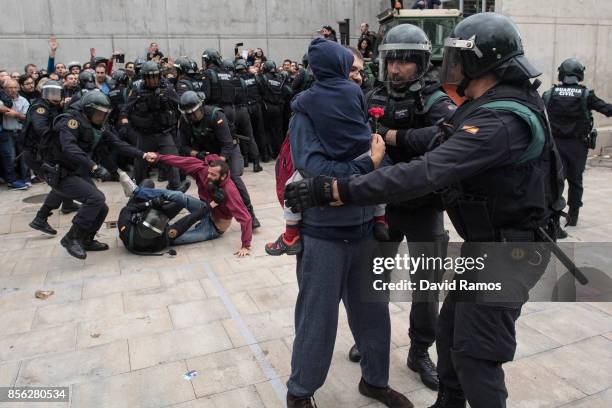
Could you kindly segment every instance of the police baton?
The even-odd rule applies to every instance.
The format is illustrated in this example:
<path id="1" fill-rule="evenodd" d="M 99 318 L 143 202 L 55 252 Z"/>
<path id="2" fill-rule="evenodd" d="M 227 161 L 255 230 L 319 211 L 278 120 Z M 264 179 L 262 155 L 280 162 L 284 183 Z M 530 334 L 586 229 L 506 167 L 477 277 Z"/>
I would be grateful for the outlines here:
<path id="1" fill-rule="evenodd" d="M 557 244 L 548 234 L 544 228 L 540 227 L 536 230 L 539 236 L 551 245 L 551 251 L 557 258 L 568 270 L 575 278 L 580 284 L 585 285 L 589 283 L 588 279 L 583 273 L 575 264 L 563 251 Z"/>

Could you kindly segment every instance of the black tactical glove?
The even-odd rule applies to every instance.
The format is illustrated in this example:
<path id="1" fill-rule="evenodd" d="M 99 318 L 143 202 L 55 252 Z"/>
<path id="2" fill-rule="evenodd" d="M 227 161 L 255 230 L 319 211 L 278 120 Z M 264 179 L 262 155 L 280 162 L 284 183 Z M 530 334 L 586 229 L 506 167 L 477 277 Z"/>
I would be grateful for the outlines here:
<path id="1" fill-rule="evenodd" d="M 213 201 L 219 205 L 223 203 L 225 200 L 225 193 L 223 189 L 219 188 L 217 188 L 212 193 Z"/>
<path id="2" fill-rule="evenodd" d="M 109 173 L 107 169 L 100 165 L 97 165 L 96 169 L 91 172 L 92 177 L 100 180 L 103 182 L 109 181 L 112 179 L 112 175 Z"/>
<path id="3" fill-rule="evenodd" d="M 288 184 L 285 188 L 284 196 L 285 200 L 285 206 L 289 208 L 295 213 L 302 212 L 308 208 L 315 207 L 325 206 L 334 201 L 332 190 L 332 184 L 335 178 L 320 175 L 313 178 L 309 178 Z"/>
<path id="4" fill-rule="evenodd" d="M 196 155 L 195 157 L 200 160 L 205 160 L 206 155 L 207 157 L 208 152 L 203 151 L 199 151 Z"/>
<path id="5" fill-rule="evenodd" d="M 150 201 L 150 205 L 152 208 L 160 210 L 163 209 L 163 205 L 167 203 L 168 201 L 164 195 L 162 195 L 155 198 Z"/>

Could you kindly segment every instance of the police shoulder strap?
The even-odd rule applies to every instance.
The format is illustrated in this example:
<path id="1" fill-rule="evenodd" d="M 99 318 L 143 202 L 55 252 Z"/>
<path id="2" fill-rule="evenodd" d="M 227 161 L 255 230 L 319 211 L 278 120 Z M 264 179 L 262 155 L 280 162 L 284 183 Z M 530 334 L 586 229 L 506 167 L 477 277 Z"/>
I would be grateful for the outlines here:
<path id="1" fill-rule="evenodd" d="M 448 96 L 438 88 L 437 90 L 427 96 L 424 107 L 423 108 L 424 113 L 426 113 L 438 102 L 444 98 Z"/>
<path id="2" fill-rule="evenodd" d="M 555 87 L 552 87 L 552 88 L 544 92 L 544 93 L 542 96 L 542 98 L 546 107 L 548 107 L 548 105 L 550 101 L 552 92 Z"/>

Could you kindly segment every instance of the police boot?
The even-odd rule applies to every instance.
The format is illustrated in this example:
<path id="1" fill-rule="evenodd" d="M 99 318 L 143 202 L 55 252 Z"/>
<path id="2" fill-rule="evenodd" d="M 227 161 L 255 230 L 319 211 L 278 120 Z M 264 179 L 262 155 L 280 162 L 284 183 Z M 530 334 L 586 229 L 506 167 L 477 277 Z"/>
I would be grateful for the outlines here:
<path id="1" fill-rule="evenodd" d="M 252 218 L 252 228 L 253 230 L 259 228 L 261 225 L 259 221 L 255 215 L 252 205 L 249 205 L 247 208 Z"/>
<path id="2" fill-rule="evenodd" d="M 177 189 L 177 191 L 179 191 L 183 193 L 186 193 L 190 187 L 191 186 L 191 182 L 188 180 L 186 179 L 182 181 Z"/>
<path id="3" fill-rule="evenodd" d="M 106 244 L 95 240 L 95 232 L 91 233 L 88 233 L 83 240 L 83 247 L 84 247 L 86 251 L 104 251 L 109 249 L 109 246 Z"/>
<path id="4" fill-rule="evenodd" d="M 357 344 L 353 345 L 349 351 L 348 357 L 350 361 L 357 363 L 361 360 L 361 354 L 356 345 Z"/>
<path id="5" fill-rule="evenodd" d="M 67 214 L 78 211 L 80 209 L 80 205 L 71 200 L 70 201 L 66 201 L 62 203 L 61 210 L 62 214 Z"/>
<path id="6" fill-rule="evenodd" d="M 51 211 L 43 205 L 39 210 L 36 215 L 34 219 L 30 222 L 29 226 L 34 229 L 38 230 L 46 234 L 52 235 L 56 235 L 57 231 L 53 228 L 52 228 L 48 222 L 48 217 L 52 215 Z"/>
<path id="7" fill-rule="evenodd" d="M 255 173 L 260 172 L 263 170 L 262 166 L 261 166 L 259 161 L 257 158 L 253 163 L 253 170 Z"/>
<path id="8" fill-rule="evenodd" d="M 441 385 L 437 395 L 436 403 L 428 408 L 466 408 L 466 400 L 461 391 L 457 390 L 453 390 L 445 387 Z"/>
<path id="9" fill-rule="evenodd" d="M 568 214 L 568 218 L 565 226 L 576 226 L 577 224 L 578 219 L 579 215 L 579 207 L 574 208 L 570 207 Z"/>
<path id="10" fill-rule="evenodd" d="M 72 226 L 65 236 L 61 239 L 60 243 L 68 252 L 72 256 L 79 259 L 86 259 L 87 255 L 82 243 L 84 233 L 77 225 L 73 224 Z"/>
<path id="11" fill-rule="evenodd" d="M 433 390 L 438 390 L 439 386 L 439 382 L 438 375 L 435 364 L 432 361 L 429 355 L 427 348 L 412 346 L 409 351 L 407 362 L 407 366 L 413 371 L 418 373 L 424 385 Z"/>
<path id="12" fill-rule="evenodd" d="M 208 207 L 203 207 L 202 209 L 189 214 L 185 216 L 170 226 L 167 232 L 167 237 L 173 240 L 180 236 L 190 229 L 193 225 L 202 220 L 208 211 Z"/>
<path id="13" fill-rule="evenodd" d="M 568 237 L 568 236 L 567 232 L 560 227 L 560 225 L 558 225 L 555 227 L 556 233 L 556 238 L 559 239 L 564 239 Z"/>

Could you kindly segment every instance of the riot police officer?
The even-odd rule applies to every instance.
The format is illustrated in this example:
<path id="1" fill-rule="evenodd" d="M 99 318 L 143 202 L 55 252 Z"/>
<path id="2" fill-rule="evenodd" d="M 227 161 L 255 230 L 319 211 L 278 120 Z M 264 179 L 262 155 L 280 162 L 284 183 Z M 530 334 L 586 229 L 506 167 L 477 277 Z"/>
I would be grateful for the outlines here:
<path id="1" fill-rule="evenodd" d="M 259 172 L 263 170 L 260 164 L 260 152 L 255 141 L 253 128 L 248 108 L 248 104 L 247 85 L 242 79 L 234 73 L 232 79 L 232 84 L 234 85 L 235 101 L 234 107 L 235 109 L 235 124 L 237 135 L 240 135 L 240 144 L 246 164 L 249 158 L 253 163 L 253 172 Z"/>
<path id="2" fill-rule="evenodd" d="M 219 52 L 213 49 L 205 49 L 202 55 L 202 61 L 203 71 L 202 76 L 204 93 L 208 104 L 215 105 L 222 108 L 226 116 L 232 135 L 235 135 L 235 116 L 234 105 L 235 97 L 234 86 L 232 82 L 232 74 L 224 68 L 223 61 Z"/>
<path id="3" fill-rule="evenodd" d="M 264 117 L 269 142 L 270 141 L 273 157 L 277 157 L 284 139 L 283 128 L 283 112 L 285 101 L 290 96 L 290 91 L 287 86 L 285 78 L 277 72 L 275 61 L 267 60 L 262 67 L 262 73 L 258 78 L 263 99 L 263 107 Z"/>
<path id="4" fill-rule="evenodd" d="M 402 24 L 388 31 L 380 48 L 379 80 L 383 83 L 368 93 L 366 97 L 368 108 L 384 107 L 384 116 L 380 119 L 378 132 L 384 137 L 396 137 L 400 140 L 414 129 L 430 126 L 454 111 L 455 106 L 449 97 L 441 91 L 439 82 L 431 77 L 430 66 L 431 44 L 425 33 L 414 25 Z M 387 256 L 394 256 L 402 239 L 406 238 L 411 256 L 442 256 L 445 252 L 448 239 L 443 222 L 443 214 L 433 194 L 416 200 L 392 202 L 387 206 L 386 213 L 392 240 L 397 244 L 385 246 L 385 250 L 390 252 Z M 423 293 L 415 289 L 410 314 L 409 336 L 411 343 L 407 364 L 410 369 L 419 373 L 424 384 L 435 391 L 438 387 L 438 378 L 434 363 L 430 359 L 428 351 L 435 341 L 435 330 L 438 313 L 437 293 Z M 423 280 L 436 282 L 441 279 L 443 271 L 418 268 L 410 278 L 416 282 Z M 407 162 L 416 157 L 401 149 L 401 142 L 397 147 L 391 146 L 386 150 L 394 163 Z M 353 349 L 352 360 L 357 360 Z"/>
<path id="5" fill-rule="evenodd" d="M 255 215 L 248 191 L 246 186 L 241 178 L 244 170 L 244 166 L 238 142 L 230 131 L 227 118 L 222 109 L 216 106 L 206 105 L 199 95 L 192 91 L 187 91 L 181 97 L 179 107 L 182 114 L 179 125 L 180 155 L 195 157 L 202 159 L 207 155 L 211 153 L 217 154 L 229 163 L 230 171 L 230 176 L 237 188 L 244 203 L 252 218 L 252 229 L 258 228 L 260 224 Z"/>
<path id="6" fill-rule="evenodd" d="M 148 61 L 143 64 L 141 71 L 142 80 L 135 83 L 128 96 L 128 101 L 121 109 L 119 117 L 120 125 L 128 129 L 120 131 L 135 131 L 137 142 L 136 146 L 143 151 L 158 151 L 163 154 L 179 154 L 174 140 L 178 119 L 178 97 L 173 87 L 162 77 L 160 68 L 156 62 Z M 140 159 L 135 162 L 134 174 L 137 184 L 147 177 L 148 163 Z M 169 168 L 167 172 L 168 176 L 168 189 L 175 190 L 179 188 L 180 180 L 179 171 L 175 168 Z"/>
<path id="7" fill-rule="evenodd" d="M 203 95 L 204 95 L 203 82 L 198 70 L 197 63 L 188 57 L 179 57 L 174 62 L 174 67 L 177 71 L 178 75 L 176 85 L 176 91 L 179 97 L 186 91 L 194 91 Z"/>
<path id="8" fill-rule="evenodd" d="M 109 144 L 117 148 L 121 154 L 142 158 L 146 155 L 141 151 L 120 140 L 110 127 L 104 126 L 112 107 L 109 98 L 97 89 L 85 94 L 68 112 L 57 117 L 53 128 L 59 135 L 43 158 L 44 163 L 42 167 L 47 182 L 61 197 L 82 202 L 81 207 L 72 221 L 72 226 L 66 235 L 62 238 L 61 243 L 71 255 L 79 259 L 86 259 L 86 251 L 100 251 L 107 250 L 109 246 L 94 239 L 108 212 L 104 194 L 96 188 L 91 178 L 96 178 L 106 181 L 110 179 L 110 174 L 103 166 L 99 165 L 92 159 L 100 147 Z"/>
<path id="9" fill-rule="evenodd" d="M 76 102 L 86 93 L 92 90 L 97 89 L 95 81 L 95 75 L 93 72 L 86 70 L 80 72 L 78 77 L 79 83 L 78 91 L 77 89 L 70 98 L 69 102 L 64 104 L 64 110 L 68 110 L 70 107 L 70 105 Z"/>
<path id="10" fill-rule="evenodd" d="M 576 226 L 582 201 L 583 190 L 582 177 L 585 167 L 588 149 L 595 149 L 596 133 L 593 128 L 593 117 L 591 111 L 594 110 L 609 117 L 612 116 L 612 104 L 607 103 L 596 96 L 594 91 L 579 83 L 584 80 L 585 67 L 576 59 L 571 58 L 562 62 L 558 69 L 558 79 L 560 83 L 544 93 L 543 98 L 546 104 L 553 135 L 558 150 L 563 161 L 565 176 L 569 186 L 567 202 L 569 206 L 567 226 Z M 568 236 L 563 230 L 559 238 Z"/>
<path id="11" fill-rule="evenodd" d="M 549 131 L 543 102 L 536 91 L 539 81 L 528 80 L 540 74 L 524 56 L 521 38 L 517 28 L 507 17 L 494 13 L 481 13 L 466 18 L 456 26 L 445 44 L 441 82 L 458 84 L 458 93 L 469 100 L 459 107 L 437 135 L 434 128 L 416 129 L 404 140 L 403 150 L 416 153 L 426 152 L 421 159 L 382 168 L 363 176 L 337 180 L 322 176 L 289 185 L 285 192 L 287 205 L 297 211 L 331 202 L 361 205 L 412 199 L 438 190 L 454 227 L 465 241 L 461 249 L 461 256 L 480 257 L 488 253 L 482 274 L 474 272 L 455 275 L 455 281 L 465 279 L 487 282 L 491 275 L 503 282 L 503 293 L 488 293 L 451 291 L 444 301 L 438 321 L 436 343 L 438 353 L 439 393 L 433 408 L 466 407 L 466 400 L 474 408 L 505 408 L 507 395 L 502 364 L 513 359 L 516 347 L 515 324 L 530 289 L 543 274 L 550 259 L 550 252 L 546 247 L 534 244 L 552 234 L 554 215 L 563 205 L 559 158 Z"/>
<path id="12" fill-rule="evenodd" d="M 43 87 L 41 97 L 33 102 L 27 113 L 23 129 L 24 141 L 24 158 L 27 164 L 38 176 L 42 176 L 41 169 L 42 159 L 54 135 L 53 122 L 62 111 L 60 105 L 62 98 L 62 85 L 56 81 L 47 81 Z M 57 231 L 47 222 L 52 210 L 58 209 L 62 205 L 65 214 L 79 209 L 71 200 L 63 198 L 56 192 L 51 190 L 35 217 L 29 225 L 32 228 L 51 235 L 56 235 Z"/>
<path id="13" fill-rule="evenodd" d="M 263 101 L 257 79 L 255 74 L 249 72 L 245 60 L 238 60 L 235 65 L 236 75 L 241 81 L 242 86 L 246 92 L 246 104 L 251 123 L 255 141 L 257 145 L 260 155 L 261 161 L 265 163 L 269 161 L 269 144 L 266 133 L 261 105 Z"/>

